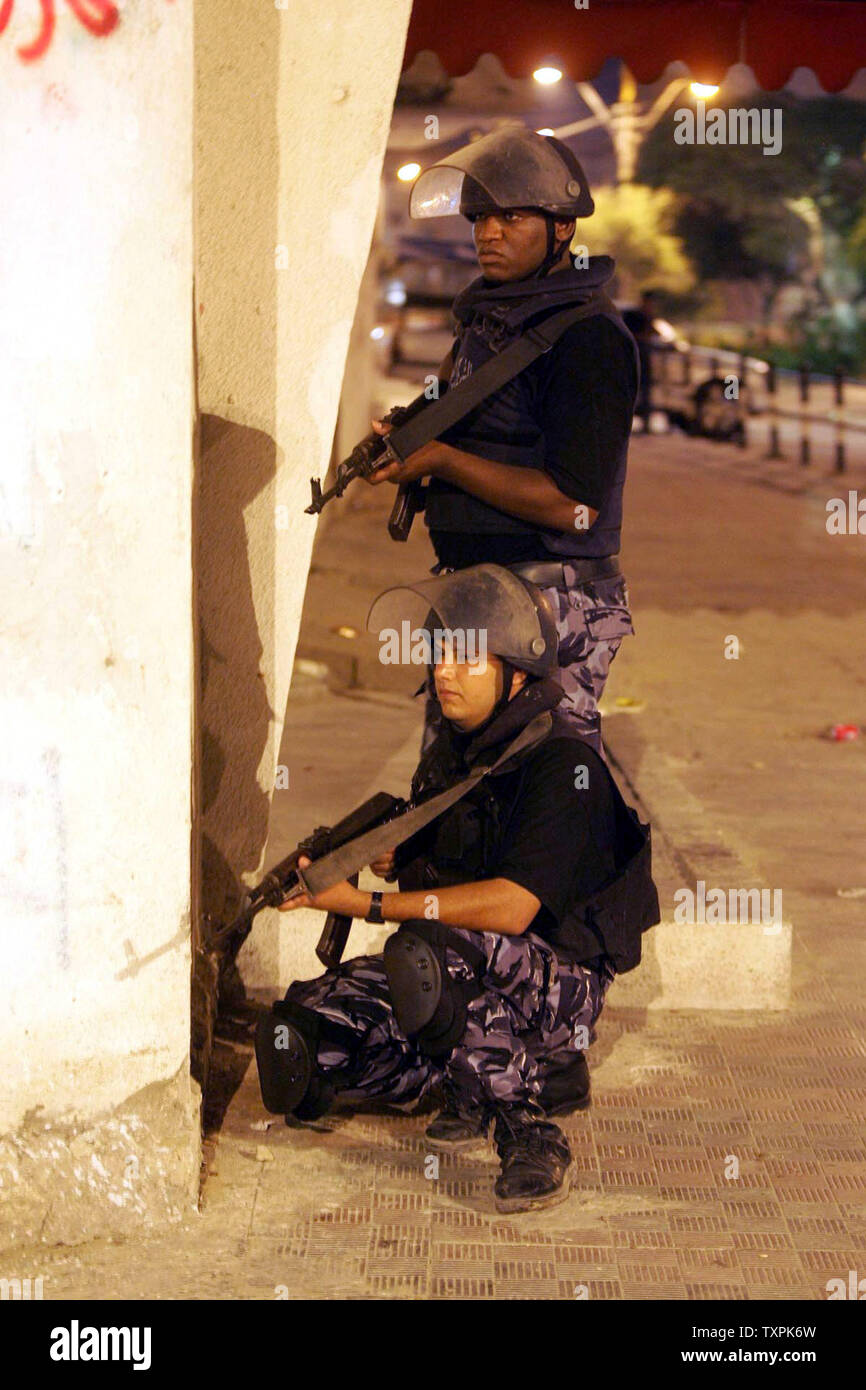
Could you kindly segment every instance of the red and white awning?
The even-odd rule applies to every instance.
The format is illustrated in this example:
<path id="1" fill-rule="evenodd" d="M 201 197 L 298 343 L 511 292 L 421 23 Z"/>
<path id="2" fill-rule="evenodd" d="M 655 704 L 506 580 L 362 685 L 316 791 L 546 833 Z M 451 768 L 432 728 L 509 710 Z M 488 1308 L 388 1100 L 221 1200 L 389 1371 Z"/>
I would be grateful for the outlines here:
<path id="1" fill-rule="evenodd" d="M 761 87 L 769 92 L 784 86 L 794 69 L 803 66 L 813 70 L 826 92 L 839 92 L 866 63 L 866 4 L 861 0 L 590 0 L 585 9 L 576 8 L 571 0 L 469 0 L 459 5 L 448 5 L 439 0 L 414 0 L 403 66 L 408 66 L 421 50 L 432 50 L 450 75 L 463 75 L 472 69 L 482 54 L 494 53 L 512 77 L 526 77 L 553 57 L 572 80 L 591 80 L 609 57 L 622 59 L 640 83 L 656 82 L 670 62 L 684 61 L 695 80 L 719 83 L 730 65 L 748 63 Z"/>

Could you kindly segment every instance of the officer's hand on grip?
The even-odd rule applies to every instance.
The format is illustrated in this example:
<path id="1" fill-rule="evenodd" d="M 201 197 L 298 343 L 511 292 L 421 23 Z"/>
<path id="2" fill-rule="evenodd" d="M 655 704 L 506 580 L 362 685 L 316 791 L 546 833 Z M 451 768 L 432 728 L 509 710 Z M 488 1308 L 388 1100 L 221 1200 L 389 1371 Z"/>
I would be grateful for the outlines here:
<path id="1" fill-rule="evenodd" d="M 394 873 L 395 852 L 393 849 L 384 852 L 375 860 L 369 866 L 373 873 L 387 881 L 393 881 Z"/>
<path id="2" fill-rule="evenodd" d="M 426 476 L 431 476 L 437 472 L 441 466 L 443 454 L 443 447 L 439 440 L 432 440 L 418 449 L 404 462 L 395 461 L 378 468 L 364 478 L 369 485 L 376 486 L 384 482 L 391 482 L 397 485 L 412 483 Z M 392 424 L 375 419 L 371 421 L 374 432 L 386 437 L 391 432 Z"/>
<path id="3" fill-rule="evenodd" d="M 279 904 L 278 911 L 287 912 L 302 908 L 311 908 L 341 916 L 364 917 L 368 910 L 370 897 L 345 880 L 314 896 L 307 893 L 302 893 Z M 311 861 L 307 856 L 301 856 L 298 861 L 298 867 L 302 870 L 310 865 Z"/>

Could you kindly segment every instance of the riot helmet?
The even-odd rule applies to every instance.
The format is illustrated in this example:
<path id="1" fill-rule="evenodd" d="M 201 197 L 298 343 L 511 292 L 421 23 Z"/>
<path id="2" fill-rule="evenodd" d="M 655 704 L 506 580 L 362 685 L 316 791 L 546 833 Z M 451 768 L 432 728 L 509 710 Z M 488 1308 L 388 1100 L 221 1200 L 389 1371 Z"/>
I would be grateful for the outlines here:
<path id="1" fill-rule="evenodd" d="M 464 654 L 477 659 L 482 650 L 535 677 L 552 676 L 558 669 L 558 637 L 555 615 L 544 593 L 535 585 L 500 565 L 482 564 L 437 577 L 387 589 L 374 601 L 367 619 L 367 631 L 381 633 L 386 630 L 398 632 L 408 620 L 410 629 L 429 631 L 434 617 L 453 648 L 458 649 L 462 641 Z"/>
<path id="2" fill-rule="evenodd" d="M 511 208 L 529 208 L 564 219 L 591 217 L 595 207 L 583 169 L 571 149 L 555 137 L 542 135 L 521 127 L 509 126 L 492 132 L 445 157 L 422 172 L 415 181 L 410 196 L 410 215 L 414 218 L 439 217 L 461 213 L 466 216 Z"/>

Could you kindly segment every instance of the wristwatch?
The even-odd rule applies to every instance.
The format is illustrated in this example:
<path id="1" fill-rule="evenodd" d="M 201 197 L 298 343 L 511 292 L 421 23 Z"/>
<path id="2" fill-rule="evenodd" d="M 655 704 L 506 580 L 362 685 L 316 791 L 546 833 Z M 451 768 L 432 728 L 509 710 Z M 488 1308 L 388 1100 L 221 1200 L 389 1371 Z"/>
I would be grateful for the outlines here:
<path id="1" fill-rule="evenodd" d="M 369 911 L 364 920 L 369 923 L 379 925 L 384 924 L 384 919 L 382 911 L 383 892 L 376 890 L 371 892 L 371 903 Z"/>

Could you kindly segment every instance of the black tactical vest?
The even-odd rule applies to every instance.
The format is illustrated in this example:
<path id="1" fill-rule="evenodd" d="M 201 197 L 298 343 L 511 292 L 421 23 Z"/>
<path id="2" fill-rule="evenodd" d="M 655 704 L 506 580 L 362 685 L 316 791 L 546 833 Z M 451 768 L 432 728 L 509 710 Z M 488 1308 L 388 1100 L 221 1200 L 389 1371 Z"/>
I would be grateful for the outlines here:
<path id="1" fill-rule="evenodd" d="M 557 952 L 570 961 L 590 961 L 606 955 L 620 974 L 636 967 L 641 959 L 641 934 L 660 920 L 657 892 L 652 878 L 650 830 L 626 804 L 605 763 L 599 762 L 608 777 L 613 802 L 616 831 L 614 850 L 615 872 L 597 886 L 589 897 L 569 903 L 560 920 L 544 935 Z M 509 809 L 495 793 L 495 785 L 526 766 L 540 745 L 535 745 L 486 777 L 472 792 L 395 852 L 401 891 L 435 892 L 436 888 L 482 880 L 496 863 Z M 420 763 L 412 787 L 421 800 L 462 778 L 474 761 L 472 744 L 462 749 L 446 724 Z M 509 739 L 515 736 L 520 699 L 534 689 L 536 701 L 530 702 L 524 724 L 538 712 L 538 694 L 548 683 L 539 681 L 519 694 L 507 709 Z M 548 736 L 579 738 L 567 720 L 554 718 Z M 492 743 L 488 740 L 495 727 L 488 731 L 485 758 L 502 749 L 506 737 Z M 520 794 L 518 778 L 514 789 L 515 803 Z"/>
<path id="2" fill-rule="evenodd" d="M 430 531 L 537 537 L 553 557 L 605 556 L 619 553 L 623 495 L 629 439 L 627 435 L 614 462 L 613 481 L 592 527 L 568 532 L 538 526 L 507 514 L 443 480 L 432 476 L 427 487 L 425 521 Z M 531 411 L 531 378 L 524 371 L 442 435 L 443 441 L 458 449 L 504 464 L 542 468 L 545 456 L 544 440 Z M 449 385 L 457 385 L 512 340 L 519 315 L 514 309 L 500 316 L 478 310 L 464 326 L 459 337 Z M 551 307 L 539 293 L 534 315 L 532 299 L 521 305 L 520 331 L 564 307 L 561 297 Z M 618 312 L 599 308 L 600 312 L 625 335 L 639 371 L 635 342 Z M 589 295 L 574 293 L 573 303 L 579 303 Z"/>

